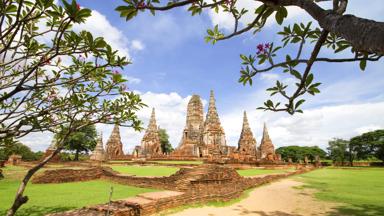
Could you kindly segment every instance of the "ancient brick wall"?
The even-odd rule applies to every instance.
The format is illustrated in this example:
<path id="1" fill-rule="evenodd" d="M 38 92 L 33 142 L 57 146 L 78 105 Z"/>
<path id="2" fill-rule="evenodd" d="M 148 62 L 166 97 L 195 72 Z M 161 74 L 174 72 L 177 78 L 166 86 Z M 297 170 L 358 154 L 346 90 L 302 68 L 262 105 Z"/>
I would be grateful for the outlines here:
<path id="1" fill-rule="evenodd" d="M 281 174 L 269 175 L 261 177 L 247 178 L 242 177 L 229 170 L 228 174 L 214 174 L 200 173 L 201 175 L 199 179 L 192 180 L 189 189 L 177 196 L 153 200 L 144 199 L 140 197 L 129 198 L 125 200 L 112 201 L 111 205 L 103 204 L 76 210 L 60 213 L 52 214 L 52 216 L 64 216 L 87 215 L 102 216 L 109 210 L 111 215 L 119 216 L 122 215 L 126 216 L 149 215 L 156 213 L 163 210 L 168 209 L 187 204 L 196 203 L 203 203 L 214 200 L 219 201 L 227 201 L 239 197 L 244 190 L 253 187 L 268 183 L 289 176 L 306 172 L 311 170 L 314 168 L 303 168 L 294 172 Z M 196 171 L 182 169 L 176 174 L 170 177 L 165 177 L 164 179 L 176 178 L 183 176 L 187 178 L 193 174 L 199 174 L 203 169 Z M 217 167 L 215 169 L 223 169 Z M 221 172 L 225 170 L 218 170 Z M 210 171 L 209 167 L 207 170 Z"/>
<path id="2" fill-rule="evenodd" d="M 44 173 L 38 175 L 32 179 L 32 183 L 63 183 L 67 182 L 86 181 L 98 179 L 105 175 L 111 175 L 112 173 L 116 173 L 111 168 L 107 168 L 95 167 L 96 168 L 84 169 L 62 169 L 48 170 L 44 171 Z"/>

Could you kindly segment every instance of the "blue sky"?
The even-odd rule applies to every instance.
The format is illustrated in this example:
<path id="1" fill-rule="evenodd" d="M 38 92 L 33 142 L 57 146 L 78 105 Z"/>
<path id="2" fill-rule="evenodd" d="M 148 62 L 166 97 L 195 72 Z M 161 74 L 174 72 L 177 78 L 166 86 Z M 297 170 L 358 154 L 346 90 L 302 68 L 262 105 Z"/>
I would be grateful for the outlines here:
<path id="1" fill-rule="evenodd" d="M 139 91 L 145 103 L 156 108 L 159 125 L 168 130 L 172 145 L 177 147 L 185 121 L 186 104 L 192 94 L 199 94 L 206 103 L 211 89 L 215 91 L 218 111 L 230 145 L 236 145 L 240 133 L 243 109 L 248 112 L 250 123 L 259 143 L 263 121 L 267 123 L 273 141 L 276 147 L 290 145 L 318 145 L 325 148 L 328 140 L 334 137 L 348 138 L 362 132 L 384 127 L 384 65 L 383 61 L 368 64 L 365 73 L 359 70 L 358 63 L 336 64 L 316 63 L 313 69 L 316 81 L 322 82 L 320 89 L 322 93 L 315 97 L 308 97 L 302 114 L 291 116 L 284 113 L 267 113 L 254 109 L 263 103 L 268 96 L 264 89 L 272 86 L 277 78 L 292 82 L 290 78 L 276 71 L 255 78 L 253 87 L 243 86 L 237 82 L 241 63 L 239 54 L 256 53 L 256 44 L 268 42 L 278 43 L 281 38 L 276 34 L 282 27 L 270 22 L 258 35 L 246 34 L 212 45 L 204 42 L 206 29 L 218 24 L 222 30 L 228 32 L 232 25 L 231 20 L 222 14 L 204 13 L 200 16 L 191 17 L 185 8 L 159 13 L 155 17 L 147 13 L 142 13 L 128 23 L 113 10 L 124 1 L 79 0 L 80 6 L 93 9 L 93 15 L 85 25 L 74 27 L 78 29 L 86 29 L 98 36 L 103 36 L 112 46 L 131 58 L 133 63 L 125 68 L 124 73 L 130 80 L 129 89 Z M 384 8 L 381 0 L 372 0 L 368 6 L 364 0 L 350 1 L 347 12 L 363 17 L 383 21 Z M 48 146 L 51 133 L 29 135 L 21 140 L 36 150 L 43 150 Z M 125 151 L 130 153 L 134 146 L 140 144 L 142 134 L 123 127 L 121 131 Z M 300 20 L 304 22 L 311 20 L 304 12 L 296 8 L 289 8 L 289 17 L 283 25 Z M 112 127 L 105 125 L 98 125 L 98 130 L 103 132 L 104 142 L 108 139 Z M 150 114 L 150 108 L 146 108 L 138 113 L 146 125 Z M 254 5 L 253 1 L 243 0 L 241 6 L 251 9 Z M 335 56 L 329 51 L 323 50 L 321 56 Z M 291 47 L 283 51 L 291 52 L 297 47 Z M 305 55 L 311 51 L 305 50 Z"/>

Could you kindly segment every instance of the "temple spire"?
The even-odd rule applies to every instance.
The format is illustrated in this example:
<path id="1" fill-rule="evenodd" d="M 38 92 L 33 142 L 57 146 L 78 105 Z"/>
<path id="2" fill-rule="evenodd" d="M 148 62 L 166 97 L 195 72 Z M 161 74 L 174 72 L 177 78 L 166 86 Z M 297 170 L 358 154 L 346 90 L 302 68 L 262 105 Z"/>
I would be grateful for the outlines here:
<path id="1" fill-rule="evenodd" d="M 267 127 L 265 122 L 264 121 L 263 134 L 262 140 L 270 140 L 270 139 Z"/>
<path id="2" fill-rule="evenodd" d="M 156 121 L 155 108 L 152 108 L 151 116 L 149 122 L 147 131 L 148 130 L 155 130 L 159 129 L 157 127 Z"/>
<path id="3" fill-rule="evenodd" d="M 98 148 L 104 149 L 103 145 L 102 132 L 100 132 L 99 134 L 98 132 L 97 139 L 97 143 L 95 148 L 97 149 Z"/>
<path id="4" fill-rule="evenodd" d="M 57 145 L 56 147 L 57 143 L 57 141 L 55 136 L 53 136 L 51 143 L 48 148 L 48 150 L 52 150 L 53 151 L 57 149 Z"/>
<path id="5" fill-rule="evenodd" d="M 96 161 L 105 161 L 106 159 L 105 151 L 103 146 L 102 133 L 101 131 L 97 136 L 97 143 L 95 148 L 91 155 L 90 159 Z"/>
<path id="6" fill-rule="evenodd" d="M 119 129 L 119 125 L 115 124 L 111 134 L 106 145 L 106 150 L 108 157 L 108 158 L 112 159 L 111 158 L 119 157 L 124 155 L 122 141 L 121 143 L 121 138 Z"/>
<path id="7" fill-rule="evenodd" d="M 219 117 L 217 111 L 215 103 L 214 93 L 212 89 L 210 92 L 210 98 L 209 103 L 208 110 L 206 118 L 206 121 L 207 123 L 214 122 L 220 123 Z"/>
<path id="8" fill-rule="evenodd" d="M 247 117 L 246 111 L 244 111 L 243 118 L 243 125 L 242 130 L 248 129 L 249 127 L 249 123 Z"/>
<path id="9" fill-rule="evenodd" d="M 272 155 L 273 158 L 275 154 L 274 146 L 269 136 L 268 131 L 266 124 L 264 122 L 263 135 L 260 146 L 260 154 L 261 158 L 265 158 L 270 157 L 267 155 Z"/>
<path id="10" fill-rule="evenodd" d="M 141 144 L 141 155 L 145 156 L 156 155 L 162 154 L 161 145 L 158 131 L 159 129 L 157 126 L 156 121 L 155 108 L 152 108 L 152 111 L 148 126 L 142 139 Z"/>
<path id="11" fill-rule="evenodd" d="M 246 111 L 244 111 L 243 118 L 243 124 L 242 129 L 239 140 L 238 145 L 238 150 L 240 154 L 254 156 L 255 158 L 257 153 L 256 144 L 256 140 L 254 137 L 248 122 Z"/>

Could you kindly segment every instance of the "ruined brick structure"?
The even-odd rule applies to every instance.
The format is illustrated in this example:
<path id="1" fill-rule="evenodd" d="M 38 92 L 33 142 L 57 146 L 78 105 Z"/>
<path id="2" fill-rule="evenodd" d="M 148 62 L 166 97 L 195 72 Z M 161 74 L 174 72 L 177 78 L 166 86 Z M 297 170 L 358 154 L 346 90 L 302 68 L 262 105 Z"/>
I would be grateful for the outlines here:
<path id="1" fill-rule="evenodd" d="M 118 157 L 124 156 L 123 148 L 123 144 L 122 144 L 120 135 L 119 126 L 117 125 L 115 125 L 113 129 L 112 133 L 106 145 L 106 149 L 107 159 L 112 159 Z"/>
<path id="2" fill-rule="evenodd" d="M 184 128 L 182 138 L 178 147 L 173 154 L 175 155 L 190 156 L 202 157 L 203 155 L 204 145 L 202 141 L 202 135 L 204 123 L 204 114 L 202 102 L 199 95 L 193 95 L 189 102 L 187 107 L 187 111 L 186 124 Z"/>
<path id="3" fill-rule="evenodd" d="M 162 155 L 162 151 L 161 146 L 159 134 L 157 125 L 156 123 L 155 110 L 153 107 L 152 111 L 148 126 L 143 137 L 141 142 L 141 146 L 140 151 L 141 149 L 140 155 L 148 157 L 158 155 Z"/>
<path id="4" fill-rule="evenodd" d="M 107 159 L 106 156 L 105 151 L 103 145 L 102 134 L 99 134 L 97 139 L 97 143 L 95 148 L 91 155 L 90 159 L 94 161 L 105 161 Z"/>
<path id="5" fill-rule="evenodd" d="M 13 165 L 16 166 L 14 165 L 18 165 L 20 164 L 22 160 L 22 156 L 21 155 L 13 154 L 11 155 L 10 155 L 8 159 L 7 164 Z"/>
<path id="6" fill-rule="evenodd" d="M 226 148 L 226 142 L 224 129 L 222 128 L 215 104 L 215 100 L 213 91 L 211 90 L 208 110 L 204 124 L 203 135 L 203 142 L 206 146 L 208 150 L 208 154 L 213 155 L 223 155 L 228 154 L 228 148 Z"/>
<path id="7" fill-rule="evenodd" d="M 41 161 L 45 159 L 45 158 L 49 156 L 57 149 L 56 144 L 57 146 L 57 140 L 53 136 L 51 143 L 40 160 Z M 60 161 L 60 157 L 59 154 L 57 154 L 52 158 L 51 157 L 50 162 L 56 162 Z"/>
<path id="8" fill-rule="evenodd" d="M 199 96 L 194 94 L 188 104 L 187 111 L 186 125 L 183 131 L 182 138 L 178 148 L 171 154 L 174 156 L 199 157 L 208 157 L 226 155 L 235 149 L 226 145 L 225 133 L 223 128 L 222 128 L 215 104 L 214 92 L 211 90 L 208 111 L 204 122 L 204 116 L 203 105 Z"/>
<path id="9" fill-rule="evenodd" d="M 248 122 L 247 116 L 245 110 L 244 112 L 242 129 L 239 140 L 238 145 L 238 153 L 244 155 L 252 156 L 256 157 L 257 153 L 257 151 L 256 144 L 257 146 L 256 140 L 254 137 Z"/>
<path id="10" fill-rule="evenodd" d="M 264 122 L 263 134 L 261 142 L 259 149 L 260 153 L 260 158 L 263 159 L 273 160 L 277 160 L 277 158 L 275 154 L 274 146 L 269 136 L 266 124 Z"/>

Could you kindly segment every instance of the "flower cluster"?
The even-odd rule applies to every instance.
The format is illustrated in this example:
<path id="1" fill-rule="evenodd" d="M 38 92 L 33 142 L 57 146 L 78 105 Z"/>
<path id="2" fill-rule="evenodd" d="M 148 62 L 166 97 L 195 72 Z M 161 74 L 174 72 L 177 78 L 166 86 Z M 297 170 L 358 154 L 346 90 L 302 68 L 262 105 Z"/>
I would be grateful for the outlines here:
<path id="1" fill-rule="evenodd" d="M 76 6 L 77 10 L 80 10 L 80 4 L 77 4 Z"/>
<path id="2" fill-rule="evenodd" d="M 42 66 L 43 65 L 47 65 L 51 64 L 50 59 L 45 56 L 44 55 L 41 59 Z"/>
<path id="3" fill-rule="evenodd" d="M 120 86 L 120 90 L 124 92 L 128 89 L 126 84 L 121 84 Z"/>
<path id="4" fill-rule="evenodd" d="M 228 5 L 232 5 L 233 1 L 234 0 L 225 0 L 225 4 Z"/>
<path id="5" fill-rule="evenodd" d="M 146 6 L 145 2 L 143 1 L 139 2 L 137 5 L 137 9 L 144 9 Z"/>
<path id="6" fill-rule="evenodd" d="M 268 53 L 270 47 L 270 43 L 264 43 L 266 44 L 259 43 L 261 44 L 258 44 L 256 48 L 257 48 L 257 55 L 261 54 L 265 54 Z"/>

